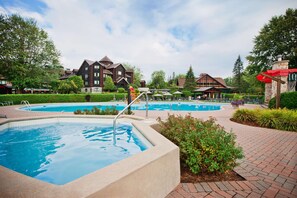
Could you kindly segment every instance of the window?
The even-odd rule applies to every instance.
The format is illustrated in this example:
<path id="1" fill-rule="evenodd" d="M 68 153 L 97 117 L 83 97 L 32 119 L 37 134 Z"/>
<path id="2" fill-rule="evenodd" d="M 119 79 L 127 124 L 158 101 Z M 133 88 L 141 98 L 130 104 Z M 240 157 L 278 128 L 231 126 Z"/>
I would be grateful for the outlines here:
<path id="1" fill-rule="evenodd" d="M 85 74 L 85 79 L 89 78 L 88 77 L 88 74 Z"/>
<path id="2" fill-rule="evenodd" d="M 94 73 L 94 77 L 99 77 L 99 73 Z"/>
<path id="3" fill-rule="evenodd" d="M 122 71 L 118 71 L 118 75 L 122 75 Z"/>
<path id="4" fill-rule="evenodd" d="M 85 81 L 85 85 L 88 85 L 88 81 Z"/>
<path id="5" fill-rule="evenodd" d="M 99 85 L 99 80 L 94 80 L 94 84 L 97 85 Z"/>
<path id="6" fill-rule="evenodd" d="M 85 67 L 86 72 L 88 69 L 88 67 Z"/>
<path id="7" fill-rule="evenodd" d="M 94 68 L 95 69 L 99 69 L 99 65 L 95 65 Z"/>

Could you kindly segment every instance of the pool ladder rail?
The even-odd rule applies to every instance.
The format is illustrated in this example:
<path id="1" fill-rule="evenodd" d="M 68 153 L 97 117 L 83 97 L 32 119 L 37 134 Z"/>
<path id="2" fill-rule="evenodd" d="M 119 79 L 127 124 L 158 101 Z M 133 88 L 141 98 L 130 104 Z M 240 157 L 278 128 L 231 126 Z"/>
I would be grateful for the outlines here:
<path id="1" fill-rule="evenodd" d="M 24 104 L 27 108 L 28 106 L 28 108 L 31 112 L 31 106 L 28 100 L 23 100 L 22 99 L 21 104 Z"/>
<path id="2" fill-rule="evenodd" d="M 142 93 L 135 98 L 131 103 L 126 106 L 123 110 L 119 112 L 113 120 L 113 143 L 116 144 L 116 122 L 117 120 L 120 116 L 121 115 L 136 101 L 142 96 L 145 95 L 146 97 L 146 120 L 148 117 L 148 97 L 147 92 L 144 92 Z"/>

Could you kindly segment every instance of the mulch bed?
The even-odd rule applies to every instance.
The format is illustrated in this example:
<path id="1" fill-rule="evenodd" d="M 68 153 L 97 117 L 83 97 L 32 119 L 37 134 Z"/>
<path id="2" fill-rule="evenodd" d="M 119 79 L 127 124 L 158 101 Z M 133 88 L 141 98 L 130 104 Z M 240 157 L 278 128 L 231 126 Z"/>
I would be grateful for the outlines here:
<path id="1" fill-rule="evenodd" d="M 246 121 L 244 122 L 240 122 L 232 118 L 230 118 L 231 121 L 241 124 L 252 126 L 257 127 L 262 127 L 258 125 L 258 124 L 254 122 L 250 122 Z M 264 128 L 263 126 L 262 128 Z"/>
<path id="2" fill-rule="evenodd" d="M 184 183 L 189 183 L 208 182 L 227 181 L 241 181 L 246 180 L 234 171 L 233 170 L 225 172 L 226 173 L 221 174 L 217 174 L 201 173 L 197 175 L 193 173 L 185 166 L 181 164 L 181 182 Z M 150 126 L 152 127 L 152 128 L 159 132 L 160 130 L 160 126 L 159 124 L 155 124 Z"/>
<path id="3" fill-rule="evenodd" d="M 227 181 L 242 181 L 246 180 L 234 171 L 228 171 L 222 174 L 211 174 L 201 173 L 197 175 L 192 173 L 189 169 L 182 166 L 181 167 L 181 182 L 184 183 L 189 183 L 208 182 Z"/>

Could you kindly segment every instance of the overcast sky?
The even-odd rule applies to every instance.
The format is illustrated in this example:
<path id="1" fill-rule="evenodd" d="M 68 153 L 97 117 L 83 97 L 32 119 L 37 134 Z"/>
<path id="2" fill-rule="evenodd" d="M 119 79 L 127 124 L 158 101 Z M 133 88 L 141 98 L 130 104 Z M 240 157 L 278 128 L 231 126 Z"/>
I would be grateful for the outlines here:
<path id="1" fill-rule="evenodd" d="M 246 67 L 247 63 L 245 58 L 253 48 L 253 39 L 258 33 L 262 26 L 270 20 L 272 16 L 284 14 L 287 8 L 297 8 L 297 0 L 218 0 L 165 0 L 70 0 L 0 0 L 0 13 L 5 14 L 17 13 L 24 17 L 31 17 L 35 19 L 40 27 L 46 30 L 58 49 L 61 53 L 61 62 L 65 68 L 79 68 L 84 59 L 99 60 L 106 55 L 115 63 L 128 63 L 141 69 L 145 80 L 149 80 L 153 71 L 162 70 L 169 76 L 174 72 L 178 74 L 185 74 L 191 64 L 196 77 L 201 73 L 207 73 L 214 77 L 227 77 L 232 75 L 232 69 L 237 58 L 240 54 Z"/>

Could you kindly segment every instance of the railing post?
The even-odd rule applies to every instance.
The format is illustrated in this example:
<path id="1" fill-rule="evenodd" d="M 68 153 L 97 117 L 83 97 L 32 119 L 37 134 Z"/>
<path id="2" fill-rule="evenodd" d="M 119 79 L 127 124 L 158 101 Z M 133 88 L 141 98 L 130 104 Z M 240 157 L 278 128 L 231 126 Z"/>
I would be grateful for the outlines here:
<path id="1" fill-rule="evenodd" d="M 148 97 L 147 92 L 145 92 L 146 100 L 146 119 L 148 119 Z"/>
<path id="2" fill-rule="evenodd" d="M 125 110 L 126 110 L 137 100 L 143 95 L 145 94 L 146 96 L 146 118 L 148 118 L 148 101 L 147 92 L 144 92 L 142 93 L 137 97 L 129 104 L 121 111 L 119 112 L 113 120 L 113 140 L 115 145 L 116 143 L 116 121 L 119 116 L 125 112 Z"/>

